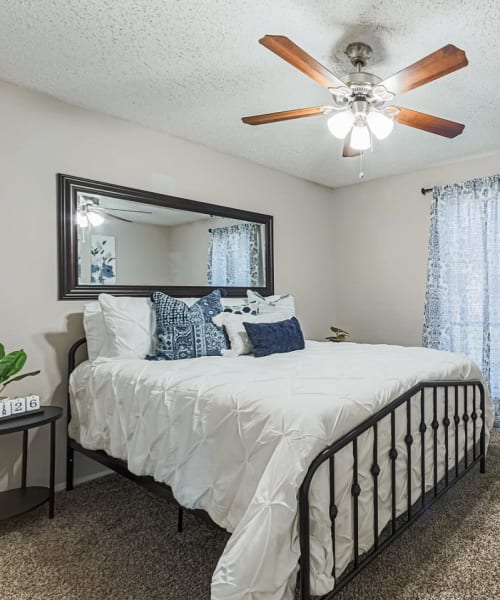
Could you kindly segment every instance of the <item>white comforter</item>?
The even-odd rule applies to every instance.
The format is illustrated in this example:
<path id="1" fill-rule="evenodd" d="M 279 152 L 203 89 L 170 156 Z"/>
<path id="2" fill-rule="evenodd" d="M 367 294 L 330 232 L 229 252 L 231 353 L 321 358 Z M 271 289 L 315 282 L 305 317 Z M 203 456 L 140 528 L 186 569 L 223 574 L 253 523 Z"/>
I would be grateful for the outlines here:
<path id="1" fill-rule="evenodd" d="M 250 355 L 233 358 L 208 357 L 190 360 L 158 362 L 123 359 L 80 365 L 71 377 L 72 420 L 69 434 L 88 449 L 103 449 L 112 456 L 126 460 L 132 473 L 151 476 L 171 486 L 178 501 L 186 507 L 205 509 L 214 521 L 233 533 L 213 575 L 211 596 L 213 600 L 279 600 L 292 597 L 299 555 L 297 519 L 297 491 L 313 458 L 326 447 L 421 380 L 482 378 L 479 369 L 466 356 L 419 348 L 373 345 L 306 342 L 306 350 L 257 359 Z M 326 469 L 321 468 L 311 490 L 311 513 L 312 591 L 318 595 L 333 588 L 332 562 Z M 341 517 L 337 519 L 337 576 L 352 558 L 352 532 L 349 476 L 353 452 L 347 447 L 337 459 L 337 503 Z M 372 546 L 371 493 L 371 434 L 367 433 L 359 443 L 360 469 L 360 549 Z M 388 458 L 389 438 L 380 427 L 380 530 L 390 518 L 390 494 Z M 398 463 L 398 513 L 405 511 L 406 453 L 402 443 Z M 432 431 L 428 428 L 427 488 L 432 486 Z M 412 480 L 413 497 L 416 501 L 420 487 L 420 465 L 415 456 Z M 412 416 L 412 429 L 417 440 L 419 419 L 416 406 Z M 493 410 L 488 399 L 486 417 L 488 431 L 493 422 Z M 404 413 L 397 413 L 397 428 L 406 427 Z M 453 427 L 450 427 L 450 453 L 453 447 Z M 432 403 L 425 408 L 430 416 Z"/>

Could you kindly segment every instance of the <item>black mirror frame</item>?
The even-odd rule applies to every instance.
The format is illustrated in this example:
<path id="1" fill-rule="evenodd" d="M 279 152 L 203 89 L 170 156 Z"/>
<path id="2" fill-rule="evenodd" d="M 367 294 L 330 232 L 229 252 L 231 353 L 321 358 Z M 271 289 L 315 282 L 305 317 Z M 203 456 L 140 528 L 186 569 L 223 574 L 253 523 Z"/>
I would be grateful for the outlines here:
<path id="1" fill-rule="evenodd" d="M 200 297 L 217 288 L 209 286 L 177 286 L 93 285 L 79 284 L 77 275 L 78 257 L 76 227 L 77 193 L 82 192 L 101 194 L 133 201 L 219 216 L 260 223 L 265 226 L 265 242 L 266 254 L 265 259 L 266 283 L 265 287 L 255 287 L 249 288 L 263 295 L 272 295 L 274 290 L 273 231 L 273 217 L 268 215 L 141 190 L 82 178 L 63 174 L 57 174 L 58 202 L 58 249 L 59 287 L 58 296 L 59 300 L 85 300 L 96 299 L 100 293 L 107 293 L 117 296 L 147 297 L 157 290 L 176 297 Z M 247 287 L 224 287 L 227 296 L 236 297 L 246 296 Z"/>

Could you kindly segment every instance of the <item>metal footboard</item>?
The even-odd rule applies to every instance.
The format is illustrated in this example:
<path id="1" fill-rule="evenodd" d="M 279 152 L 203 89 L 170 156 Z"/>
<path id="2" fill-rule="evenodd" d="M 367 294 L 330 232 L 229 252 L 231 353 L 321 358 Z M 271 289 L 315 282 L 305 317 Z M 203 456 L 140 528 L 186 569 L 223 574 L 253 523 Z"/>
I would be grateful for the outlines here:
<path id="1" fill-rule="evenodd" d="M 485 390 L 480 380 L 456 381 L 432 381 L 419 383 L 323 451 L 312 462 L 299 491 L 299 538 L 301 555 L 299 581 L 301 600 L 311 600 L 310 509 L 309 499 L 311 484 L 317 471 L 324 463 L 328 463 L 329 507 L 335 588 L 321 598 L 325 600 L 333 597 L 399 535 L 406 529 L 460 478 L 479 462 L 481 474 L 485 472 Z M 340 451 L 348 446 L 352 447 L 352 464 L 351 503 L 353 558 L 351 564 L 336 578 L 336 525 L 342 517 L 336 502 L 336 457 Z M 387 428 L 390 432 L 390 447 L 388 457 L 390 464 L 390 481 L 391 513 L 389 525 L 379 532 L 379 477 L 381 472 L 379 442 L 381 420 L 388 419 Z M 362 491 L 359 481 L 360 466 L 370 473 L 372 479 L 373 547 L 362 554 L 359 543 L 359 497 Z M 406 511 L 397 515 L 397 459 L 406 461 Z M 418 444 L 421 487 L 419 497 L 412 498 L 412 450 L 414 444 Z M 367 432 L 372 432 L 373 446 L 369 464 L 361 465 L 358 450 L 359 437 Z M 427 491 L 426 468 L 426 431 L 430 425 L 432 432 L 432 452 L 433 470 L 432 489 Z M 396 431 L 396 412 L 398 408 L 406 412 L 406 427 L 404 431 Z M 426 393 L 429 389 L 432 395 L 431 414 L 426 414 Z M 418 434 L 414 440 L 412 432 L 412 416 L 419 421 Z M 442 388 L 444 397 L 444 410 L 438 410 L 438 392 Z M 454 446 L 450 449 L 454 452 L 450 459 L 449 428 L 453 428 Z M 438 440 L 438 432 L 440 428 L 444 429 L 441 439 L 444 443 L 444 456 Z M 441 460 L 445 475 L 439 480 L 438 467 Z M 398 456 L 398 443 L 406 447 L 406 453 Z M 462 451 L 460 429 L 463 433 L 463 458 L 459 458 Z M 445 417 L 438 416 L 441 411 Z"/>

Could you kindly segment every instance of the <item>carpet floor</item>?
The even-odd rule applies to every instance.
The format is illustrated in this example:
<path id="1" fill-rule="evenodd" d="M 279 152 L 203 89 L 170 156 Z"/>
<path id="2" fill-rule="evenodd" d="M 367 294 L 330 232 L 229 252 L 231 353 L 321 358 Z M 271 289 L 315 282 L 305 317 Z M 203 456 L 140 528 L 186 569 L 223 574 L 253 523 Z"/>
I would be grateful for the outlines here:
<path id="1" fill-rule="evenodd" d="M 227 535 L 192 515 L 187 515 L 185 532 L 176 533 L 176 509 L 164 501 L 148 494 L 123 478 L 111 476 L 56 495 L 56 519 L 48 521 L 47 506 L 0 525 L 0 600 L 209 600 L 211 575 L 227 540 Z M 337 596 L 339 600 L 492 600 L 500 597 L 500 431 L 494 431 L 485 476 L 474 469 Z"/>

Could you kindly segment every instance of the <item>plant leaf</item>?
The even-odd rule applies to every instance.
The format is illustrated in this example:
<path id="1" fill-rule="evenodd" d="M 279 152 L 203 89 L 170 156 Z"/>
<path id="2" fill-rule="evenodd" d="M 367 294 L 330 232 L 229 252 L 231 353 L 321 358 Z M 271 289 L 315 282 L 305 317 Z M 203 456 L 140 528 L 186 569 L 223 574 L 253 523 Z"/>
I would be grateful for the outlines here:
<path id="1" fill-rule="evenodd" d="M 331 326 L 330 329 L 333 333 L 349 335 L 349 332 L 348 332 L 337 327 Z"/>
<path id="2" fill-rule="evenodd" d="M 5 355 L 5 350 L 4 345 L 0 343 L 0 359 L 3 359 Z"/>
<path id="3" fill-rule="evenodd" d="M 27 356 L 23 349 L 9 353 L 9 354 L 0 359 L 0 382 L 4 382 L 10 378 L 22 369 L 27 361 Z"/>
<path id="4" fill-rule="evenodd" d="M 38 375 L 41 371 L 39 370 L 31 372 L 27 373 L 26 373 L 10 379 L 4 383 L 3 387 L 4 387 L 13 382 L 19 381 L 27 377 L 34 376 Z"/>

